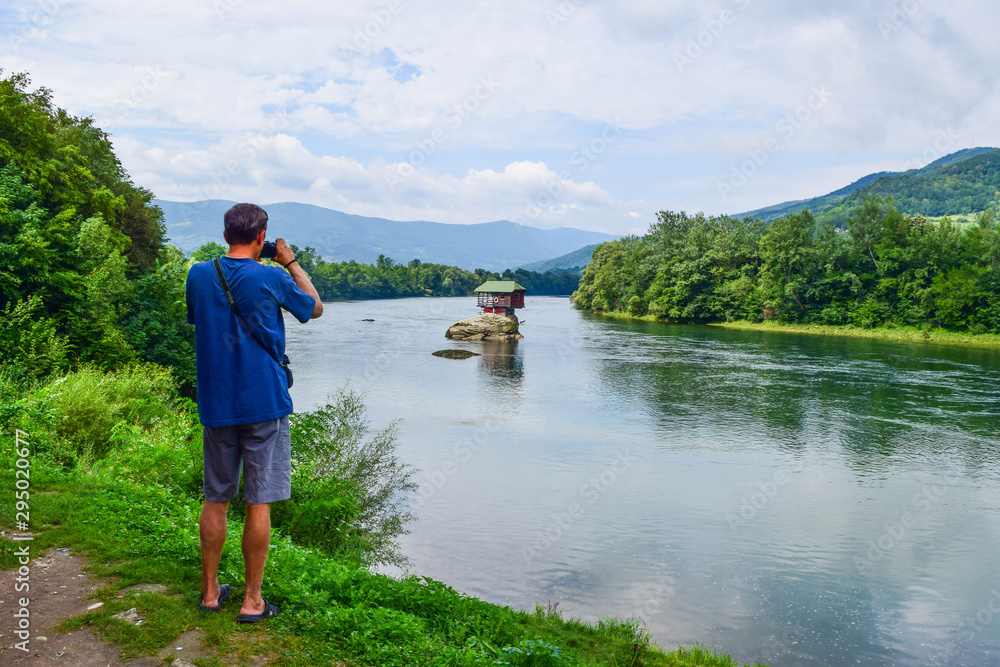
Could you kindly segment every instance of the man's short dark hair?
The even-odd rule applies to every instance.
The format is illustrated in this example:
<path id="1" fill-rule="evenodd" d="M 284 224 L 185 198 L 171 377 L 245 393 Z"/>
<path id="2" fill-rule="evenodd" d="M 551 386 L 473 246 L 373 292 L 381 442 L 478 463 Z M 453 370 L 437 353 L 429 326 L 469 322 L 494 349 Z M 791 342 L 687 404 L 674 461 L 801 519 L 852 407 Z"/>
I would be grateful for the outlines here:
<path id="1" fill-rule="evenodd" d="M 231 245 L 247 245 L 252 243 L 262 229 L 266 229 L 268 218 L 267 213 L 260 207 L 254 204 L 246 203 L 238 203 L 231 208 L 224 214 L 225 233 L 227 242 Z"/>

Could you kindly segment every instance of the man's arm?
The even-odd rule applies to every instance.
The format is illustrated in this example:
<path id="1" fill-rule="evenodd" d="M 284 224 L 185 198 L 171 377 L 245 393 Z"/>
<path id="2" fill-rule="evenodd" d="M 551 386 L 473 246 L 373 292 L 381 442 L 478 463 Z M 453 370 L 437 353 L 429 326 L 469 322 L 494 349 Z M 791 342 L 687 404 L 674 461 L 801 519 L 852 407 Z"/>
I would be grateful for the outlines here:
<path id="1" fill-rule="evenodd" d="M 315 319 L 321 316 L 323 312 L 323 307 L 318 292 L 305 272 L 297 262 L 289 264 L 295 259 L 293 252 L 284 239 L 278 238 L 276 241 L 276 253 L 275 260 L 284 266 L 288 264 L 287 268 L 296 285 L 314 298 L 315 304 L 311 318 Z"/>

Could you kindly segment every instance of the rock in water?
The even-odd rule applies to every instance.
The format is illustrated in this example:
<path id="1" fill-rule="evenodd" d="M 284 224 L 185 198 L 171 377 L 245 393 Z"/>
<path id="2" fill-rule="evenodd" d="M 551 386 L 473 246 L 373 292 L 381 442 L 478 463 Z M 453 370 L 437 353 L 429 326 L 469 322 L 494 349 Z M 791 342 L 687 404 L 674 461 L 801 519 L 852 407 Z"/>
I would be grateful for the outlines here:
<path id="1" fill-rule="evenodd" d="M 493 340 L 510 341 L 519 339 L 524 337 L 518 331 L 519 324 L 516 317 L 509 317 L 496 313 L 485 313 L 476 317 L 460 321 L 449 328 L 446 333 L 447 338 L 459 340 Z"/>
<path id="2" fill-rule="evenodd" d="M 476 356 L 482 356 L 479 354 L 468 350 L 450 349 L 448 350 L 440 350 L 432 353 L 433 356 L 441 357 L 451 359 L 464 359 Z"/>

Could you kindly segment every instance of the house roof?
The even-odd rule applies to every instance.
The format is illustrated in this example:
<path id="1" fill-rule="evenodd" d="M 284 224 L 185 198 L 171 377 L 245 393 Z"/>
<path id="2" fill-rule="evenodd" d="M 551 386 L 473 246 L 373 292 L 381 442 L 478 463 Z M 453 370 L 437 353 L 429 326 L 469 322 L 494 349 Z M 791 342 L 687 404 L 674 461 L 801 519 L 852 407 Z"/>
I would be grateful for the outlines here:
<path id="1" fill-rule="evenodd" d="M 473 291 L 476 293 L 511 293 L 517 290 L 526 291 L 526 288 L 514 281 L 487 281 Z"/>

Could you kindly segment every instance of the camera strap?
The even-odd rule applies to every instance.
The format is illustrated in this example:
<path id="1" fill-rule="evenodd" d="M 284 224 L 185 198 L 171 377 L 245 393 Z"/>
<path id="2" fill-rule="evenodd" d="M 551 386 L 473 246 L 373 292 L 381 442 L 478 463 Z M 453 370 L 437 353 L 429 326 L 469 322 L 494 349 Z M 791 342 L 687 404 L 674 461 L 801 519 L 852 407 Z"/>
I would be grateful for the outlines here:
<path id="1" fill-rule="evenodd" d="M 220 260 L 216 257 L 212 262 L 214 269 L 228 301 L 230 308 L 244 328 L 249 332 L 252 337 L 268 354 L 281 367 L 285 370 L 289 380 L 289 388 L 291 385 L 291 378 L 287 354 L 282 361 L 267 347 L 256 332 L 243 317 L 222 269 Z"/>

